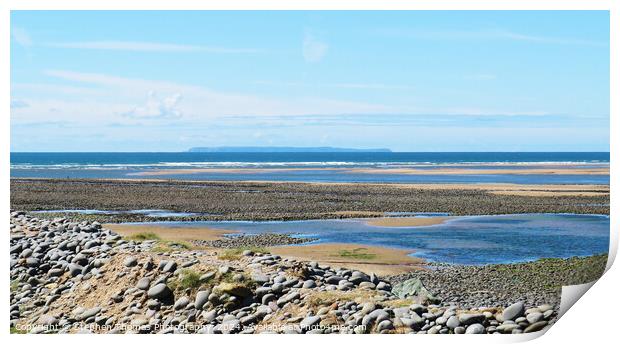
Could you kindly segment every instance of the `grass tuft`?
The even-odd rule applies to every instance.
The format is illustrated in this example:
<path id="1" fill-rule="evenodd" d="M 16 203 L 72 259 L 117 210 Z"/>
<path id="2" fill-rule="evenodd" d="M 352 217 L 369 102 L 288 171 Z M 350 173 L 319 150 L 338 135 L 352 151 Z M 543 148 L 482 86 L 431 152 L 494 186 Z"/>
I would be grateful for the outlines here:
<path id="1" fill-rule="evenodd" d="M 338 252 L 338 256 L 345 258 L 355 259 L 362 260 L 370 260 L 374 259 L 378 256 L 377 255 L 373 253 L 368 253 L 366 248 L 354 248 L 356 249 L 348 250 L 341 250 Z"/>
<path id="2" fill-rule="evenodd" d="M 158 241 L 162 239 L 156 234 L 151 232 L 141 232 L 143 233 L 138 233 L 127 237 L 128 240 L 141 241 L 150 240 L 154 240 Z"/>
<path id="3" fill-rule="evenodd" d="M 177 279 L 169 281 L 168 286 L 170 289 L 175 290 L 181 289 L 182 290 L 189 289 L 193 290 L 199 288 L 203 284 L 200 280 L 201 273 L 191 269 L 183 269 L 179 275 Z"/>

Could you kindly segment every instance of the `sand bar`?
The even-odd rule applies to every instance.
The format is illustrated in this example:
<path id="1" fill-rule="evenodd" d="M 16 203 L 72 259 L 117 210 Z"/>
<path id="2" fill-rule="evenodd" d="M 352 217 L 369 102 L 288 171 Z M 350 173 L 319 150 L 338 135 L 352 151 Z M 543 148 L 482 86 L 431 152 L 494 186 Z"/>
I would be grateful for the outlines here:
<path id="1" fill-rule="evenodd" d="M 299 246 L 286 246 L 272 247 L 267 249 L 272 253 L 287 257 L 305 260 L 315 261 L 335 267 L 343 267 L 361 270 L 367 273 L 373 272 L 378 275 L 388 275 L 402 273 L 423 268 L 424 260 L 408 256 L 413 252 L 410 250 L 405 250 L 376 246 L 352 244 L 331 243 L 329 244 L 323 244 Z"/>

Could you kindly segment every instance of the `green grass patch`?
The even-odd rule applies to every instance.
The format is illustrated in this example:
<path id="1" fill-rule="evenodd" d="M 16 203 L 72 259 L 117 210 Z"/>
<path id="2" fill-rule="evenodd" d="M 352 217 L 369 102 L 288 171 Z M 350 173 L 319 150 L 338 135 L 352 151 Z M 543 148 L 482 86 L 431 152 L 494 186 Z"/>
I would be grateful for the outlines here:
<path id="1" fill-rule="evenodd" d="M 172 280 L 168 282 L 168 287 L 174 290 L 181 290 L 192 289 L 190 290 L 198 289 L 203 283 L 200 281 L 201 273 L 197 271 L 190 269 L 183 269 L 179 275 L 177 279 Z"/>
<path id="2" fill-rule="evenodd" d="M 347 258 L 361 260 L 370 260 L 374 259 L 378 256 L 377 255 L 373 253 L 368 253 L 366 248 L 354 248 L 356 249 L 348 250 L 341 250 L 338 252 L 338 256 L 343 258 Z"/>
<path id="3" fill-rule="evenodd" d="M 150 232 L 141 232 L 143 233 L 138 233 L 127 237 L 126 239 L 130 240 L 139 241 L 151 240 L 160 241 L 161 239 L 159 236 L 154 233 Z"/>
<path id="4" fill-rule="evenodd" d="M 21 330 L 14 327 L 10 327 L 10 334 L 25 334 L 28 333 L 24 330 Z"/>
<path id="5" fill-rule="evenodd" d="M 165 253 L 169 253 L 174 251 L 187 250 L 191 249 L 192 247 L 193 246 L 186 242 L 176 241 L 159 241 L 152 249 L 151 251 L 156 252 Z"/>
<path id="6" fill-rule="evenodd" d="M 17 280 L 12 280 L 10 283 L 10 291 L 13 292 L 17 291 L 19 283 Z"/>

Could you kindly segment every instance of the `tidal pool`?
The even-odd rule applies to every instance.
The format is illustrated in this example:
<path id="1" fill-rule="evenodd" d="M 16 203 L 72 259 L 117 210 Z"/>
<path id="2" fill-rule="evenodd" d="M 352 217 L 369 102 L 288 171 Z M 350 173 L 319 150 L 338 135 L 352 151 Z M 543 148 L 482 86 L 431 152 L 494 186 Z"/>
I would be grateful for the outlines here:
<path id="1" fill-rule="evenodd" d="M 166 225 L 236 230 L 243 234 L 276 233 L 291 233 L 296 237 L 306 237 L 317 239 L 308 245 L 324 243 L 345 243 L 373 245 L 414 250 L 413 256 L 434 262 L 475 265 L 529 261 L 541 258 L 566 258 L 576 256 L 586 256 L 608 252 L 610 225 L 609 216 L 602 215 L 550 214 L 521 214 L 517 215 L 473 216 L 456 217 L 438 225 L 410 227 L 383 227 L 370 225 L 363 219 L 286 221 L 264 221 L 260 222 L 238 221 L 160 222 L 159 225 Z"/>

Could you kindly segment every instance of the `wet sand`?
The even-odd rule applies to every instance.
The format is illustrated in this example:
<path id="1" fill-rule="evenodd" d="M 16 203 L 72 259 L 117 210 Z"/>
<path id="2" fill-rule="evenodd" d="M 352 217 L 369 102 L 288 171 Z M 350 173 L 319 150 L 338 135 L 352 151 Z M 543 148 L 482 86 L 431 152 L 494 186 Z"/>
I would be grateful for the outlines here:
<path id="1" fill-rule="evenodd" d="M 315 261 L 335 267 L 344 267 L 352 269 L 357 269 L 369 273 L 374 273 L 381 276 L 397 274 L 422 269 L 425 260 L 409 256 L 412 251 L 375 246 L 351 244 L 329 243 L 331 244 L 323 244 L 299 246 L 287 246 L 271 247 L 267 249 L 271 252 L 286 257 L 295 258 L 305 260 Z"/>
<path id="2" fill-rule="evenodd" d="M 373 226 L 388 227 L 408 227 L 427 226 L 441 224 L 447 220 L 454 217 L 444 216 L 438 216 L 436 217 L 389 217 L 375 218 L 367 220 L 366 223 Z"/>

